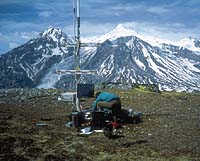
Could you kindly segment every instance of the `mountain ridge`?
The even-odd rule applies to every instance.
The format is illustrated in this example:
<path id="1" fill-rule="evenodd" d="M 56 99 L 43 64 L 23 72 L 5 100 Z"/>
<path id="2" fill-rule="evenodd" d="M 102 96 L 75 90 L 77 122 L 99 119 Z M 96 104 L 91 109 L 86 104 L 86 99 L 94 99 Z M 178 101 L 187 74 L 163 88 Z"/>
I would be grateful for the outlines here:
<path id="1" fill-rule="evenodd" d="M 91 42 L 100 44 L 96 47 L 91 47 L 81 48 L 80 55 L 82 69 L 93 69 L 97 70 L 97 75 L 94 77 L 84 76 L 82 80 L 86 82 L 90 81 L 101 82 L 105 81 L 112 82 L 116 82 L 150 84 L 159 84 L 162 90 L 193 91 L 200 91 L 200 55 L 198 49 L 200 49 L 199 40 L 192 38 L 182 42 L 183 46 L 178 46 L 173 44 L 169 44 L 169 41 L 155 39 L 147 37 L 146 38 L 133 30 L 128 29 L 122 25 L 118 25 L 114 30 L 102 36 L 97 37 L 96 39 L 90 39 Z M 14 49 L 0 57 L 0 68 L 2 79 L 0 82 L 0 88 L 29 87 L 49 88 L 56 87 L 61 87 L 66 88 L 73 78 L 70 76 L 60 76 L 55 73 L 56 70 L 67 69 L 74 69 L 73 43 L 73 39 L 67 36 L 62 30 L 49 27 L 36 38 L 29 41 L 25 44 Z M 13 85 L 4 85 L 7 81 L 9 82 L 12 80 Z M 15 73 L 21 73 L 21 79 L 18 78 Z M 86 39 L 82 42 L 89 42 Z M 186 42 L 189 42 L 188 49 Z M 5 78 L 9 75 L 9 79 Z M 155 42 L 151 44 L 152 40 Z M 17 78 L 17 85 L 15 76 Z M 145 40 L 149 38 L 149 41 Z M 24 84 L 21 82 L 27 82 Z"/>

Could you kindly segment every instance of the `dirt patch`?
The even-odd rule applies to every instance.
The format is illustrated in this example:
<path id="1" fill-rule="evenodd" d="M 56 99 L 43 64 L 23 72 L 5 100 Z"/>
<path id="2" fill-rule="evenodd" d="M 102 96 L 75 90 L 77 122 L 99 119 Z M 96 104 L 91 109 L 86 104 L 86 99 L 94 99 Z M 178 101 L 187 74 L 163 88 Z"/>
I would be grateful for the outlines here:
<path id="1" fill-rule="evenodd" d="M 126 160 L 169 161 L 198 161 L 200 157 L 200 95 L 198 94 L 176 93 L 163 93 L 159 94 L 153 93 L 143 93 L 139 92 L 114 90 L 113 92 L 121 96 L 124 108 L 130 108 L 143 113 L 143 122 L 139 124 L 128 124 L 124 125 L 117 137 L 109 139 L 105 138 L 102 133 L 95 133 L 85 137 L 77 135 L 76 129 L 67 127 L 64 124 L 69 121 L 68 117 L 70 113 L 72 105 L 52 99 L 51 96 L 47 97 L 41 97 L 32 98 L 27 101 L 21 102 L 4 102 L 0 103 L 0 160 L 5 161 L 39 161 L 92 160 L 114 160 Z M 90 105 L 92 100 L 83 101 L 85 107 Z M 45 124 L 45 126 L 38 126 L 37 123 Z"/>

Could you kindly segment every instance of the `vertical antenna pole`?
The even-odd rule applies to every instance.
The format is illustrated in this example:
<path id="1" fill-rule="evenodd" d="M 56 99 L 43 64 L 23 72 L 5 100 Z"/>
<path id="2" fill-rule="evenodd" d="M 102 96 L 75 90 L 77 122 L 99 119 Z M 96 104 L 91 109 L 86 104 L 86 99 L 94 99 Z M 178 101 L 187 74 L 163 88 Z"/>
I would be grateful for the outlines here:
<path id="1" fill-rule="evenodd" d="M 80 39 L 80 0 L 77 0 L 77 35 L 79 41 Z"/>
<path id="2" fill-rule="evenodd" d="M 75 44 L 74 42 L 75 46 L 75 59 L 76 69 L 74 70 L 80 70 L 80 0 L 74 0 L 74 33 L 75 39 L 74 37 Z M 75 73 L 76 87 L 76 107 L 77 111 L 81 111 L 80 108 L 80 104 L 78 96 L 78 85 L 80 81 L 80 76 L 82 75 Z"/>
<path id="3" fill-rule="evenodd" d="M 76 64 L 77 62 L 76 67 L 79 71 L 80 69 L 80 0 L 76 0 L 76 49 L 77 47 L 76 52 Z"/>
<path id="4" fill-rule="evenodd" d="M 73 19 L 74 31 L 74 42 L 76 39 L 76 0 L 74 0 L 73 5 L 73 11 L 74 15 Z M 75 47 L 75 46 L 74 45 L 74 47 Z"/>

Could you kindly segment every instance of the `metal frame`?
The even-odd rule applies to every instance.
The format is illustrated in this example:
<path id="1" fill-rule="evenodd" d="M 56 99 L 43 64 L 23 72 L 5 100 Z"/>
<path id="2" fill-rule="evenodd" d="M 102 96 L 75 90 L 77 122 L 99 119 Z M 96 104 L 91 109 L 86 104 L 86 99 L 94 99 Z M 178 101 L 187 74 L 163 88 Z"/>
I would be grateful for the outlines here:
<path id="1" fill-rule="evenodd" d="M 80 47 L 95 47 L 99 45 L 100 44 L 88 43 L 82 43 L 81 45 L 80 36 L 80 0 L 74 0 L 73 6 L 74 18 L 74 44 L 71 44 L 68 46 L 72 47 L 70 46 L 74 47 L 75 65 L 76 65 L 75 70 L 57 70 L 56 73 L 59 74 L 73 74 L 75 75 L 76 87 L 76 109 L 77 111 L 81 111 L 80 107 L 80 103 L 77 92 L 78 92 L 77 89 L 78 85 L 80 82 L 80 78 L 82 74 L 94 74 L 97 72 L 94 70 L 81 70 L 80 67 Z"/>

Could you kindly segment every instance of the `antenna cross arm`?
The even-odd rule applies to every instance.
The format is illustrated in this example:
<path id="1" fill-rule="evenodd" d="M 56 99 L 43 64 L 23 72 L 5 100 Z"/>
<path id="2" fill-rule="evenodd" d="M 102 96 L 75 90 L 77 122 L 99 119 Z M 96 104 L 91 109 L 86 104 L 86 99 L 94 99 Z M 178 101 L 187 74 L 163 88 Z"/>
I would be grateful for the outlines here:
<path id="1" fill-rule="evenodd" d="M 81 47 L 98 47 L 102 44 L 98 43 L 81 43 L 79 44 L 79 49 Z M 78 46 L 77 44 L 71 44 L 73 43 L 67 44 L 68 43 L 64 44 L 66 47 L 73 47 Z"/>
<path id="2" fill-rule="evenodd" d="M 96 70 L 56 70 L 56 73 L 59 74 L 96 74 Z"/>
<path id="3" fill-rule="evenodd" d="M 81 47 L 99 47 L 100 45 L 100 43 L 81 43 L 81 45 L 80 43 Z"/>

